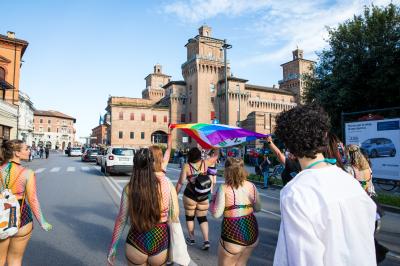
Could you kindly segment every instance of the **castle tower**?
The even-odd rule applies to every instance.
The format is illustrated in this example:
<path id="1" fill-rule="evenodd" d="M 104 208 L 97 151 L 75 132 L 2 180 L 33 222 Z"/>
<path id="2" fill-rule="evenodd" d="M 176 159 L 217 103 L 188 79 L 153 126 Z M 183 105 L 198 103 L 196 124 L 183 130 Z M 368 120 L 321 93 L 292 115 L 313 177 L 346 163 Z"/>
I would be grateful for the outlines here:
<path id="1" fill-rule="evenodd" d="M 185 46 L 187 49 L 187 61 L 182 64 L 182 74 L 186 83 L 187 101 L 186 115 L 188 122 L 196 122 L 209 123 L 217 116 L 218 104 L 216 98 L 218 81 L 223 78 L 224 60 L 222 47 L 225 40 L 217 39 L 212 37 L 212 28 L 208 26 L 204 25 L 199 28 L 199 34 L 193 38 L 189 39 Z"/>
<path id="2" fill-rule="evenodd" d="M 162 67 L 159 63 L 154 66 L 154 71 L 145 78 L 146 82 L 146 87 L 147 88 L 142 91 L 142 98 L 145 99 L 153 100 L 155 102 L 159 101 L 161 99 L 165 96 L 165 91 L 163 88 L 164 84 L 165 85 L 171 80 L 171 76 L 166 75 L 162 73 Z"/>
<path id="3" fill-rule="evenodd" d="M 280 88 L 285 89 L 294 93 L 297 103 L 302 103 L 302 96 L 305 85 L 303 78 L 304 75 L 312 73 L 315 62 L 310 60 L 304 59 L 303 56 L 303 50 L 297 48 L 296 50 L 292 51 L 293 56 L 293 60 L 285 63 L 281 65 L 283 70 L 283 80 L 279 80 Z"/>

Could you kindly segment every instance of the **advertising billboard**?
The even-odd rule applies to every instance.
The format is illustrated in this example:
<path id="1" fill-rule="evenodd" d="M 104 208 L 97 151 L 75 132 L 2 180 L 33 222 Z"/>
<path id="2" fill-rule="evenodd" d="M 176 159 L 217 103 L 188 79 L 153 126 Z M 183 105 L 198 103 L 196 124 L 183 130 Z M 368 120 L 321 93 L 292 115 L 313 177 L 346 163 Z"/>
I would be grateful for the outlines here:
<path id="1" fill-rule="evenodd" d="M 346 123 L 345 126 L 346 145 L 351 144 L 358 144 L 364 152 L 368 155 L 372 163 L 373 177 L 378 178 L 396 180 L 400 180 L 400 158 L 399 154 L 400 146 L 400 118 L 395 119 L 377 120 Z"/>

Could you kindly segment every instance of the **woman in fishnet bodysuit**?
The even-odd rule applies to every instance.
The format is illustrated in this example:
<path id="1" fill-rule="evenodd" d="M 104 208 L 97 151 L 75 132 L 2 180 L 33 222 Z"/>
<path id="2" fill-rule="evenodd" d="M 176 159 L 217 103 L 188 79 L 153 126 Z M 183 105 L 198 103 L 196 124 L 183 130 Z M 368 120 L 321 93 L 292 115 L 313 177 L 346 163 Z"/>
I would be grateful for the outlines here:
<path id="1" fill-rule="evenodd" d="M 225 184 L 219 186 L 212 198 L 210 209 L 213 216 L 217 218 L 223 215 L 223 220 L 221 228 L 221 235 L 220 244 L 218 250 L 218 265 L 241 266 L 245 266 L 253 250 L 258 245 L 258 224 L 253 212 L 261 211 L 261 204 L 257 190 L 254 184 L 246 180 L 248 174 L 244 168 L 244 164 L 242 159 L 229 157 L 225 164 Z"/>
<path id="2" fill-rule="evenodd" d="M 1 160 L 0 173 L 1 182 L 0 183 L 0 191 L 6 188 L 11 189 L 12 193 L 16 196 L 19 201 L 21 210 L 21 219 L 19 229 L 17 234 L 4 240 L 0 240 L 0 265 L 5 265 L 6 261 L 8 265 L 22 265 L 23 255 L 32 233 L 33 227 L 33 221 L 32 212 L 43 230 L 48 231 L 52 229 L 52 227 L 43 216 L 37 196 L 36 179 L 34 172 L 30 169 L 24 167 L 20 165 L 21 160 L 29 160 L 29 150 L 26 144 L 20 140 L 12 140 L 6 141 L 2 144 L 0 160 Z"/>

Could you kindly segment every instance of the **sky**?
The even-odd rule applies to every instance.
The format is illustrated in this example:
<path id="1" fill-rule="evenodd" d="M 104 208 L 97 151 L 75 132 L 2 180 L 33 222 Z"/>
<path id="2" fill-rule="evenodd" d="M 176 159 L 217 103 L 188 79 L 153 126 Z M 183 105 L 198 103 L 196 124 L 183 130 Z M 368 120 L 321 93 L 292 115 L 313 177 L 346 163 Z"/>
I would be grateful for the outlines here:
<path id="1" fill-rule="evenodd" d="M 304 58 L 317 61 L 317 53 L 327 47 L 327 27 L 335 28 L 338 24 L 352 18 L 354 14 L 361 14 L 364 6 L 372 3 L 378 6 L 384 6 L 391 2 L 399 4 L 400 0 L 353 0 L 326 1 L 322 0 L 283 1 L 277 0 L 149 0 L 145 1 L 123 0 L 32 0 L 18 1 L 0 0 L 0 34 L 5 35 L 7 31 L 14 31 L 17 38 L 28 41 L 29 45 L 24 56 L 21 71 L 20 89 L 29 95 L 37 110 L 57 110 L 76 118 L 77 137 L 90 136 L 92 128 L 98 125 L 100 114 L 104 114 L 109 95 L 115 96 L 140 97 L 145 85 L 144 78 L 153 71 L 153 66 L 158 63 L 162 65 L 164 73 L 172 76 L 172 80 L 182 80 L 181 65 L 186 59 L 185 45 L 188 39 L 197 35 L 200 26 L 205 24 L 213 28 L 213 37 L 227 40 L 234 48 L 227 51 L 232 72 L 235 76 L 249 80 L 250 84 L 271 86 L 278 83 L 282 76 L 281 64 L 292 60 L 292 51 L 298 47 L 304 50 Z"/>

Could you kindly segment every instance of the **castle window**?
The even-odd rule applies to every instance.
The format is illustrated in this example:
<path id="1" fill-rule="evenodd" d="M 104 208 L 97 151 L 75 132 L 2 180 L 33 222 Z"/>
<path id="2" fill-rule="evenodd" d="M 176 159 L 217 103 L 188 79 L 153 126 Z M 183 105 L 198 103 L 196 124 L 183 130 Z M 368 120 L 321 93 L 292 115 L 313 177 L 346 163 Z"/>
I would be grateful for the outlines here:
<path id="1" fill-rule="evenodd" d="M 48 124 L 51 124 L 51 120 L 48 120 Z"/>
<path id="2" fill-rule="evenodd" d="M 123 112 L 119 112 L 119 120 L 123 120 Z"/>
<path id="3" fill-rule="evenodd" d="M 214 93 L 215 91 L 215 85 L 214 84 L 210 84 L 210 93 Z"/>
<path id="4" fill-rule="evenodd" d="M 134 113 L 131 113 L 130 116 L 130 120 L 134 120 Z"/>
<path id="5" fill-rule="evenodd" d="M 49 126 L 48 128 L 48 132 L 51 132 L 51 128 Z"/>
<path id="6" fill-rule="evenodd" d="M 43 119 L 40 119 L 40 123 L 43 123 Z"/>
<path id="7" fill-rule="evenodd" d="M 130 139 L 134 139 L 134 132 L 130 132 Z"/>
<path id="8" fill-rule="evenodd" d="M 143 112 L 141 115 L 141 121 L 145 121 L 145 114 Z"/>
<path id="9" fill-rule="evenodd" d="M 145 132 L 141 132 L 141 139 L 145 139 Z"/>
<path id="10" fill-rule="evenodd" d="M 123 132 L 121 131 L 119 131 L 119 139 L 122 139 L 123 137 Z"/>
<path id="11" fill-rule="evenodd" d="M 157 118 L 156 115 L 153 115 L 153 122 L 157 122 Z"/>
<path id="12" fill-rule="evenodd" d="M 166 116 L 164 116 L 164 123 L 167 123 L 168 121 L 168 117 Z"/>

